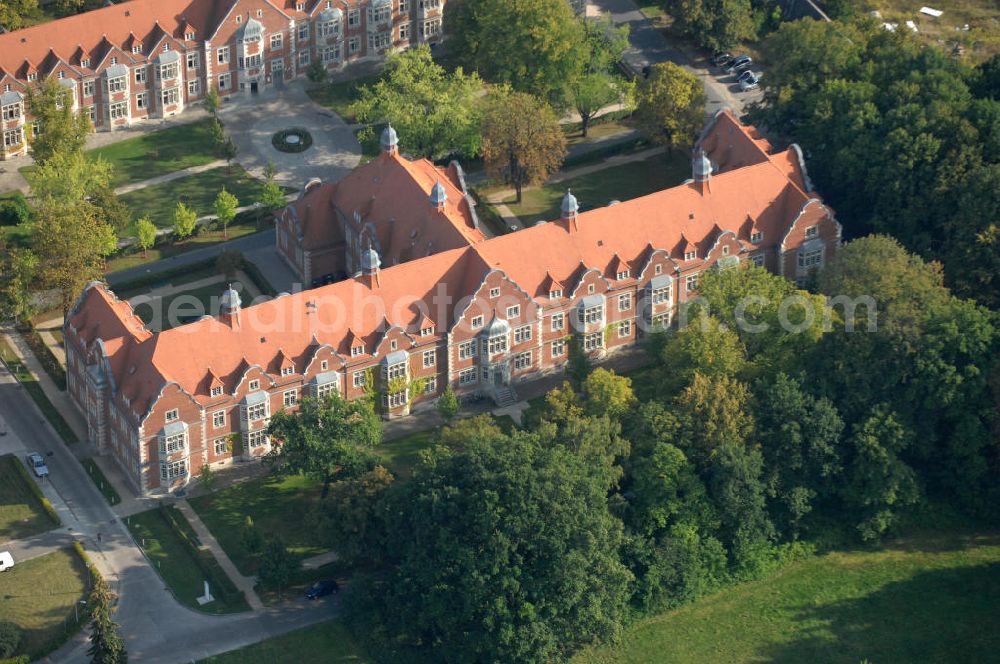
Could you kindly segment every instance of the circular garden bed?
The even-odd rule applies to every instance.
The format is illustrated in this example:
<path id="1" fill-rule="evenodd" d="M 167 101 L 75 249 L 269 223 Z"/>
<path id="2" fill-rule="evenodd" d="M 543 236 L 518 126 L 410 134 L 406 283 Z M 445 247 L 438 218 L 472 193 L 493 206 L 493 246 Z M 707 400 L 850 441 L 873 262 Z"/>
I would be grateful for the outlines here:
<path id="1" fill-rule="evenodd" d="M 300 128 L 290 128 L 275 133 L 272 137 L 272 146 L 279 151 L 287 153 L 299 153 L 308 149 L 312 144 L 312 137 L 310 133 L 304 129 Z"/>

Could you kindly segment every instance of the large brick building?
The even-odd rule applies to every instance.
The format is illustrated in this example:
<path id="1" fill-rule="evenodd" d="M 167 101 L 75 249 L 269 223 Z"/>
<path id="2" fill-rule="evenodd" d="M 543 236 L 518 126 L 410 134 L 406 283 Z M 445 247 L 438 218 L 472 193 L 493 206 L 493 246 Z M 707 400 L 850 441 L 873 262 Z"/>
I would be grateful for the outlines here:
<path id="1" fill-rule="evenodd" d="M 305 73 L 310 64 L 318 61 L 331 71 L 358 60 L 383 58 L 389 51 L 440 39 L 444 0 L 132 0 L 0 36 L 0 101 L 3 137 L 0 160 L 24 154 L 34 126 L 25 99 L 27 89 L 41 79 L 55 76 L 72 92 L 74 108 L 87 112 L 97 130 L 112 130 L 142 119 L 167 117 L 202 99 L 209 87 L 217 87 L 223 96 L 254 93 Z"/>
<path id="2" fill-rule="evenodd" d="M 265 428 L 272 412 L 294 407 L 301 397 L 336 393 L 350 400 L 373 392 L 388 417 L 431 405 L 448 383 L 459 393 L 509 401 L 515 384 L 563 369 L 574 340 L 596 360 L 635 344 L 648 329 L 669 325 L 678 306 L 693 297 L 704 270 L 751 261 L 791 279 L 802 279 L 832 256 L 840 242 L 840 225 L 813 192 L 796 146 L 777 152 L 727 112 L 720 112 L 699 139 L 691 180 L 670 189 L 581 213 L 571 193 L 563 199 L 561 219 L 488 240 L 479 228 L 457 165 L 444 169 L 400 156 L 391 131 L 384 137 L 382 155 L 338 183 L 314 185 L 277 220 L 277 246 L 308 276 L 316 269 L 353 274 L 351 278 L 243 308 L 235 291 L 224 293 L 220 314 L 158 333 L 148 331 L 130 306 L 100 284 L 90 284 L 65 320 L 68 390 L 87 418 L 91 439 L 101 452 L 116 457 L 138 492 L 158 492 L 182 486 L 206 464 L 260 456 L 270 448 Z"/>

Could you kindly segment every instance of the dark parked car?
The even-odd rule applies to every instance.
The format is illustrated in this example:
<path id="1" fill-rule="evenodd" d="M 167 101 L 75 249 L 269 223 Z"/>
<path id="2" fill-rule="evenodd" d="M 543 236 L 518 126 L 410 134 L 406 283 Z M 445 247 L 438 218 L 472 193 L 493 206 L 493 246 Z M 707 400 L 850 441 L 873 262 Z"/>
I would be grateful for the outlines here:
<path id="1" fill-rule="evenodd" d="M 726 71 L 730 73 L 736 73 L 752 65 L 753 61 L 748 55 L 740 55 L 730 61 L 726 67 Z"/>
<path id="2" fill-rule="evenodd" d="M 755 75 L 750 69 L 746 69 L 741 72 L 737 77 L 737 82 L 740 82 L 751 77 Z"/>
<path id="3" fill-rule="evenodd" d="M 339 589 L 337 582 L 333 579 L 324 579 L 316 582 L 305 591 L 305 595 L 307 599 L 317 599 L 324 596 L 337 593 Z"/>
<path id="4" fill-rule="evenodd" d="M 718 52 L 713 56 L 712 61 L 713 64 L 718 67 L 723 67 L 734 58 L 727 52 Z"/>

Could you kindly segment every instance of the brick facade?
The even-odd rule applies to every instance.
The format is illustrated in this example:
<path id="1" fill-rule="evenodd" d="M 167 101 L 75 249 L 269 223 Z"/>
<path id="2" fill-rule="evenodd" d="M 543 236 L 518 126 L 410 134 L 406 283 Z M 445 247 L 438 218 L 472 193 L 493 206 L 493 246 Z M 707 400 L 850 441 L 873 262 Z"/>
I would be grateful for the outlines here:
<path id="1" fill-rule="evenodd" d="M 680 305 L 696 295 L 698 278 L 705 270 L 734 267 L 750 260 L 797 280 L 833 257 L 840 243 L 840 225 L 811 189 L 795 147 L 778 153 L 727 112 L 720 112 L 699 141 L 691 180 L 671 189 L 581 213 L 571 193 L 564 197 L 560 219 L 489 240 L 469 224 L 462 199 L 441 211 L 442 196 L 433 179 L 448 173 L 406 160 L 392 149 L 354 173 L 371 182 L 371 169 L 397 174 L 391 189 L 376 194 L 403 207 L 353 209 L 371 195 L 361 190 L 357 199 L 336 198 L 341 183 L 315 186 L 283 214 L 284 224 L 303 217 L 307 205 L 328 212 L 313 234 L 338 233 L 336 209 L 368 229 L 351 278 L 243 308 L 235 291 L 224 293 L 222 313 L 155 334 L 148 331 L 129 306 L 100 284 L 89 285 L 67 318 L 65 332 L 69 392 L 87 419 L 92 442 L 119 461 L 139 493 L 157 493 L 181 486 L 205 464 L 257 458 L 270 448 L 264 430 L 271 413 L 294 406 L 301 397 L 336 393 L 349 400 L 373 393 L 386 417 L 398 417 L 432 405 L 448 383 L 463 397 L 509 398 L 520 382 L 563 370 L 574 342 L 596 361 L 638 342 L 649 330 L 669 326 Z M 443 228 L 458 246 L 417 253 L 425 233 Z M 430 193 L 422 204 L 396 190 L 409 186 Z M 345 264 L 350 241 L 338 240 Z M 444 193 L 461 191 L 454 181 Z"/>
<path id="2" fill-rule="evenodd" d="M 171 117 L 203 99 L 209 87 L 219 88 L 221 95 L 251 95 L 274 85 L 276 81 L 303 76 L 311 63 L 318 60 L 331 72 L 359 60 L 381 59 L 390 51 L 440 39 L 444 0 L 235 0 L 133 0 L 0 36 L 0 90 L 4 132 L 0 160 L 25 154 L 33 122 L 25 102 L 26 90 L 41 79 L 55 75 L 72 91 L 74 107 L 86 110 L 98 132 L 129 126 L 139 119 Z"/>

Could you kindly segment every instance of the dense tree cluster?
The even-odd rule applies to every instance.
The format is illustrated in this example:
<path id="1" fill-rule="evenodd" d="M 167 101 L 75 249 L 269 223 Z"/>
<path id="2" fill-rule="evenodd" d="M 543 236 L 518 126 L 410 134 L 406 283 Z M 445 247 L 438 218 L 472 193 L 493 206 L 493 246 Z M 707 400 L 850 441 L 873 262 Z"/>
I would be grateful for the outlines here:
<path id="1" fill-rule="evenodd" d="M 949 285 L 961 296 L 972 297 L 993 308 L 1000 306 L 1000 226 L 1000 209 L 1000 79 L 1000 57 L 973 68 L 924 43 L 907 31 L 889 32 L 873 21 L 862 20 L 851 24 L 802 21 L 783 24 L 763 45 L 772 65 L 763 81 L 765 102 L 752 116 L 755 121 L 803 146 L 814 183 L 838 213 L 848 232 L 855 236 L 871 232 L 890 234 L 921 256 L 943 262 Z"/>
<path id="2" fill-rule="evenodd" d="M 873 541 L 893 532 L 918 506 L 947 504 L 977 517 L 995 519 L 1000 492 L 997 430 L 999 322 L 989 310 L 948 292 L 939 267 L 905 251 L 890 237 L 874 236 L 847 243 L 816 279 L 820 295 L 797 290 L 792 283 L 753 265 L 705 273 L 700 296 L 682 312 L 690 324 L 650 337 L 651 365 L 643 371 L 638 395 L 630 378 L 581 363 L 579 379 L 552 390 L 519 428 L 506 433 L 488 416 L 457 420 L 444 428 L 407 481 L 397 481 L 385 468 L 365 466 L 332 482 L 322 529 L 346 559 L 368 571 L 355 580 L 347 601 L 348 616 L 382 661 L 561 661 L 582 645 L 616 636 L 629 616 L 677 606 L 728 583 L 757 577 L 822 542 Z"/>

